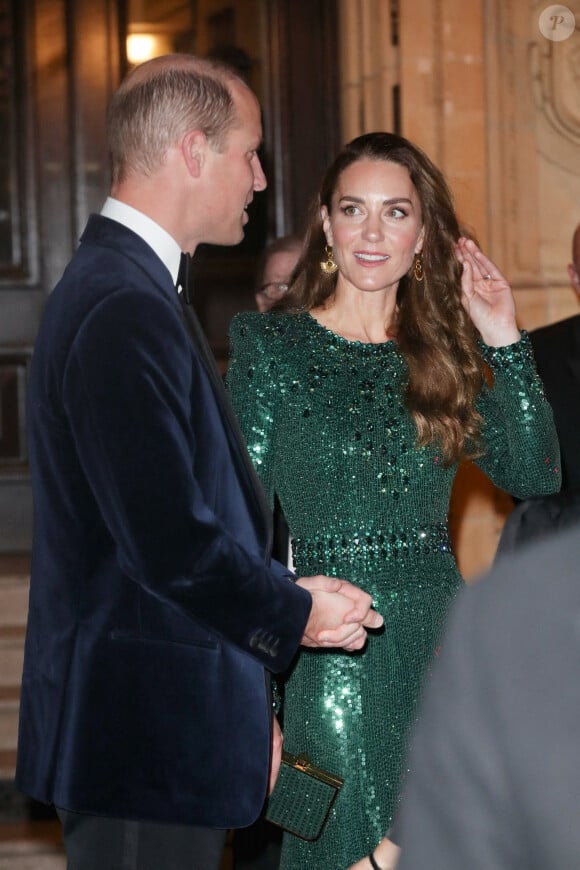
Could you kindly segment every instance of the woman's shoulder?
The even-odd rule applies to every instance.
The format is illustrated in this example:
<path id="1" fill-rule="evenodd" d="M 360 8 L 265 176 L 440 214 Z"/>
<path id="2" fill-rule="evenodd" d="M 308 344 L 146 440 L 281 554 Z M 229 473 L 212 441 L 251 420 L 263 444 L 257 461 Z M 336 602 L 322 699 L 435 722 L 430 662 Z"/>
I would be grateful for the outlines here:
<path id="1" fill-rule="evenodd" d="M 299 315 L 283 312 L 244 312 L 233 316 L 230 327 L 230 338 L 234 344 L 258 341 L 263 344 L 293 343 L 299 341 L 305 326 L 301 323 L 302 319 Z"/>

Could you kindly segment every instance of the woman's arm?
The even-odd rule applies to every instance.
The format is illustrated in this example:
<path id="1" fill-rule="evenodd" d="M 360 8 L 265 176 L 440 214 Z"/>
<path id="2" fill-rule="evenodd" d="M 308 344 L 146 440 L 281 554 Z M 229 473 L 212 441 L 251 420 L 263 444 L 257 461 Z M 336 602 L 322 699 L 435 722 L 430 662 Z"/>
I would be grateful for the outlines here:
<path id="1" fill-rule="evenodd" d="M 384 837 L 372 853 L 371 853 L 376 866 L 381 870 L 394 870 L 398 862 L 400 852 L 400 848 L 387 837 Z M 347 869 L 350 870 L 376 870 L 369 856 L 366 856 Z"/>
<path id="2" fill-rule="evenodd" d="M 523 333 L 520 341 L 512 345 L 497 348 L 483 347 L 482 352 L 493 373 L 494 383 L 492 388 L 484 387 L 478 401 L 478 408 L 484 419 L 483 434 L 485 452 L 476 464 L 500 487 L 520 499 L 557 492 L 561 485 L 561 475 L 559 446 L 551 408 L 545 396 L 542 383 L 537 373 L 528 334 Z"/>
<path id="3" fill-rule="evenodd" d="M 483 357 L 493 372 L 493 387 L 483 387 L 477 406 L 483 418 L 484 455 L 476 462 L 495 484 L 520 499 L 558 491 L 561 484 L 559 447 L 551 408 L 546 399 L 541 381 L 537 373 L 531 345 L 527 336 L 519 331 L 516 321 L 515 303 L 510 285 L 495 264 L 481 252 L 473 240 L 461 238 L 456 247 L 456 255 L 462 266 L 462 303 L 481 336 Z"/>
<path id="4" fill-rule="evenodd" d="M 272 510 L 274 499 L 274 469 L 271 460 L 274 453 L 275 430 L 276 382 L 275 372 L 277 361 L 265 338 L 263 326 L 266 316 L 256 313 L 244 313 L 233 317 L 229 332 L 231 350 L 226 382 L 229 394 L 253 463 L 265 490 Z"/>

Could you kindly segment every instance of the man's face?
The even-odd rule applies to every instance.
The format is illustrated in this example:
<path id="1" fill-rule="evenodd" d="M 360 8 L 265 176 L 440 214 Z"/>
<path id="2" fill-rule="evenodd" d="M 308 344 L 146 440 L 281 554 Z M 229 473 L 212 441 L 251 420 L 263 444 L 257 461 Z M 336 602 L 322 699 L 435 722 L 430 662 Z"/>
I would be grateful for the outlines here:
<path id="1" fill-rule="evenodd" d="M 571 283 L 580 301 L 580 224 L 576 229 L 573 236 L 572 253 L 572 263 L 569 264 L 568 268 L 568 272 Z"/>
<path id="2" fill-rule="evenodd" d="M 262 284 L 255 295 L 257 308 L 261 312 L 269 310 L 276 302 L 280 300 L 287 290 L 290 278 L 299 256 L 300 248 L 293 251 L 279 251 L 270 255 L 266 262 L 262 277 Z"/>
<path id="3" fill-rule="evenodd" d="M 580 276 L 579 267 L 575 263 L 571 263 L 568 268 L 568 272 L 571 283 L 577 295 L 580 300 Z"/>
<path id="4" fill-rule="evenodd" d="M 242 84 L 234 81 L 230 85 L 237 117 L 234 125 L 228 132 L 224 149 L 221 153 L 209 148 L 207 155 L 207 167 L 210 189 L 206 212 L 206 231 L 204 241 L 219 245 L 237 245 L 243 238 L 245 225 L 248 221 L 247 207 L 252 200 L 255 192 L 265 190 L 267 183 L 257 152 L 262 138 L 262 131 L 259 104 L 252 92 Z"/>

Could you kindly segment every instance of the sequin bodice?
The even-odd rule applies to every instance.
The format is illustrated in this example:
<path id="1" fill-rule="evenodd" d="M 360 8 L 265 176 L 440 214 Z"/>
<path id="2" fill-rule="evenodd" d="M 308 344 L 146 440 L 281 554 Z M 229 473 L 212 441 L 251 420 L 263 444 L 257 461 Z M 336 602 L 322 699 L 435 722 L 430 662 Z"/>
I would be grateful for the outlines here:
<path id="1" fill-rule="evenodd" d="M 304 844 L 292 837 L 284 846 L 283 868 L 347 867 L 375 845 L 395 813 L 400 786 L 406 740 L 423 674 L 439 641 L 439 633 L 446 611 L 461 581 L 451 550 L 447 529 L 449 501 L 456 468 L 445 466 L 435 445 L 417 449 L 415 426 L 403 403 L 406 363 L 396 343 L 370 344 L 349 341 L 325 329 L 309 313 L 299 314 L 239 314 L 231 324 L 232 355 L 228 377 L 229 390 L 253 461 L 271 500 L 277 494 L 292 532 L 296 572 L 305 575 L 321 573 L 343 577 L 368 589 L 385 620 L 385 630 L 369 640 L 363 654 L 302 652 L 286 687 L 285 746 L 290 751 L 309 751 L 314 761 L 345 777 L 345 786 L 323 837 L 317 844 Z M 550 411 L 534 366 L 527 336 L 514 346 L 481 350 L 494 373 L 494 389 L 483 388 L 477 404 L 484 419 L 485 454 L 477 463 L 497 484 L 520 498 L 559 489 L 558 449 Z"/>
<path id="2" fill-rule="evenodd" d="M 372 344 L 348 341 L 327 330 L 308 314 L 298 315 L 242 315 L 233 322 L 233 355 L 228 380 L 252 459 L 271 498 L 276 491 L 298 547 L 312 556 L 324 533 L 330 555 L 340 553 L 347 546 L 356 551 L 358 535 L 369 552 L 396 551 L 442 545 L 455 469 L 445 467 L 436 447 L 415 448 L 416 429 L 402 402 L 406 366 L 395 342 Z M 501 403 L 491 401 L 487 390 L 479 402 L 490 423 L 494 453 L 479 462 L 500 486 L 520 496 L 555 486 L 556 445 L 537 444 L 536 427 L 528 431 L 540 409 L 548 416 L 539 381 L 535 377 L 527 340 L 524 347 L 511 350 L 512 371 L 507 384 L 499 384 L 517 411 L 512 392 L 514 373 L 522 373 L 518 400 L 521 430 L 511 452 L 505 438 Z M 534 452 L 538 453 L 535 466 L 528 467 Z M 506 348 L 499 363 L 505 371 Z M 501 442 L 497 444 L 497 427 L 501 427 Z M 519 459 L 515 465 L 509 458 L 510 452 Z"/>

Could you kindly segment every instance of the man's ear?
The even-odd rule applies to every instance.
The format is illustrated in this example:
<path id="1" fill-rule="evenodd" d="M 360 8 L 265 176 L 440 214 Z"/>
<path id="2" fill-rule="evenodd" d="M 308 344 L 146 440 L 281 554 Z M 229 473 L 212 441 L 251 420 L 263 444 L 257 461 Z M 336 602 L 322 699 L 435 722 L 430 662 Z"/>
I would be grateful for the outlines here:
<path id="1" fill-rule="evenodd" d="M 201 173 L 205 161 L 208 144 L 206 135 L 202 132 L 198 130 L 192 130 L 184 135 L 181 142 L 181 152 L 190 175 L 197 178 Z"/>
<path id="2" fill-rule="evenodd" d="M 330 219 L 328 212 L 327 207 L 323 205 L 320 212 L 321 217 L 322 221 L 322 227 L 327 240 L 327 244 L 332 247 L 333 245 L 333 237 Z"/>
<path id="3" fill-rule="evenodd" d="M 580 275 L 574 264 L 568 264 L 568 273 L 570 281 L 579 299 L 580 299 Z"/>

